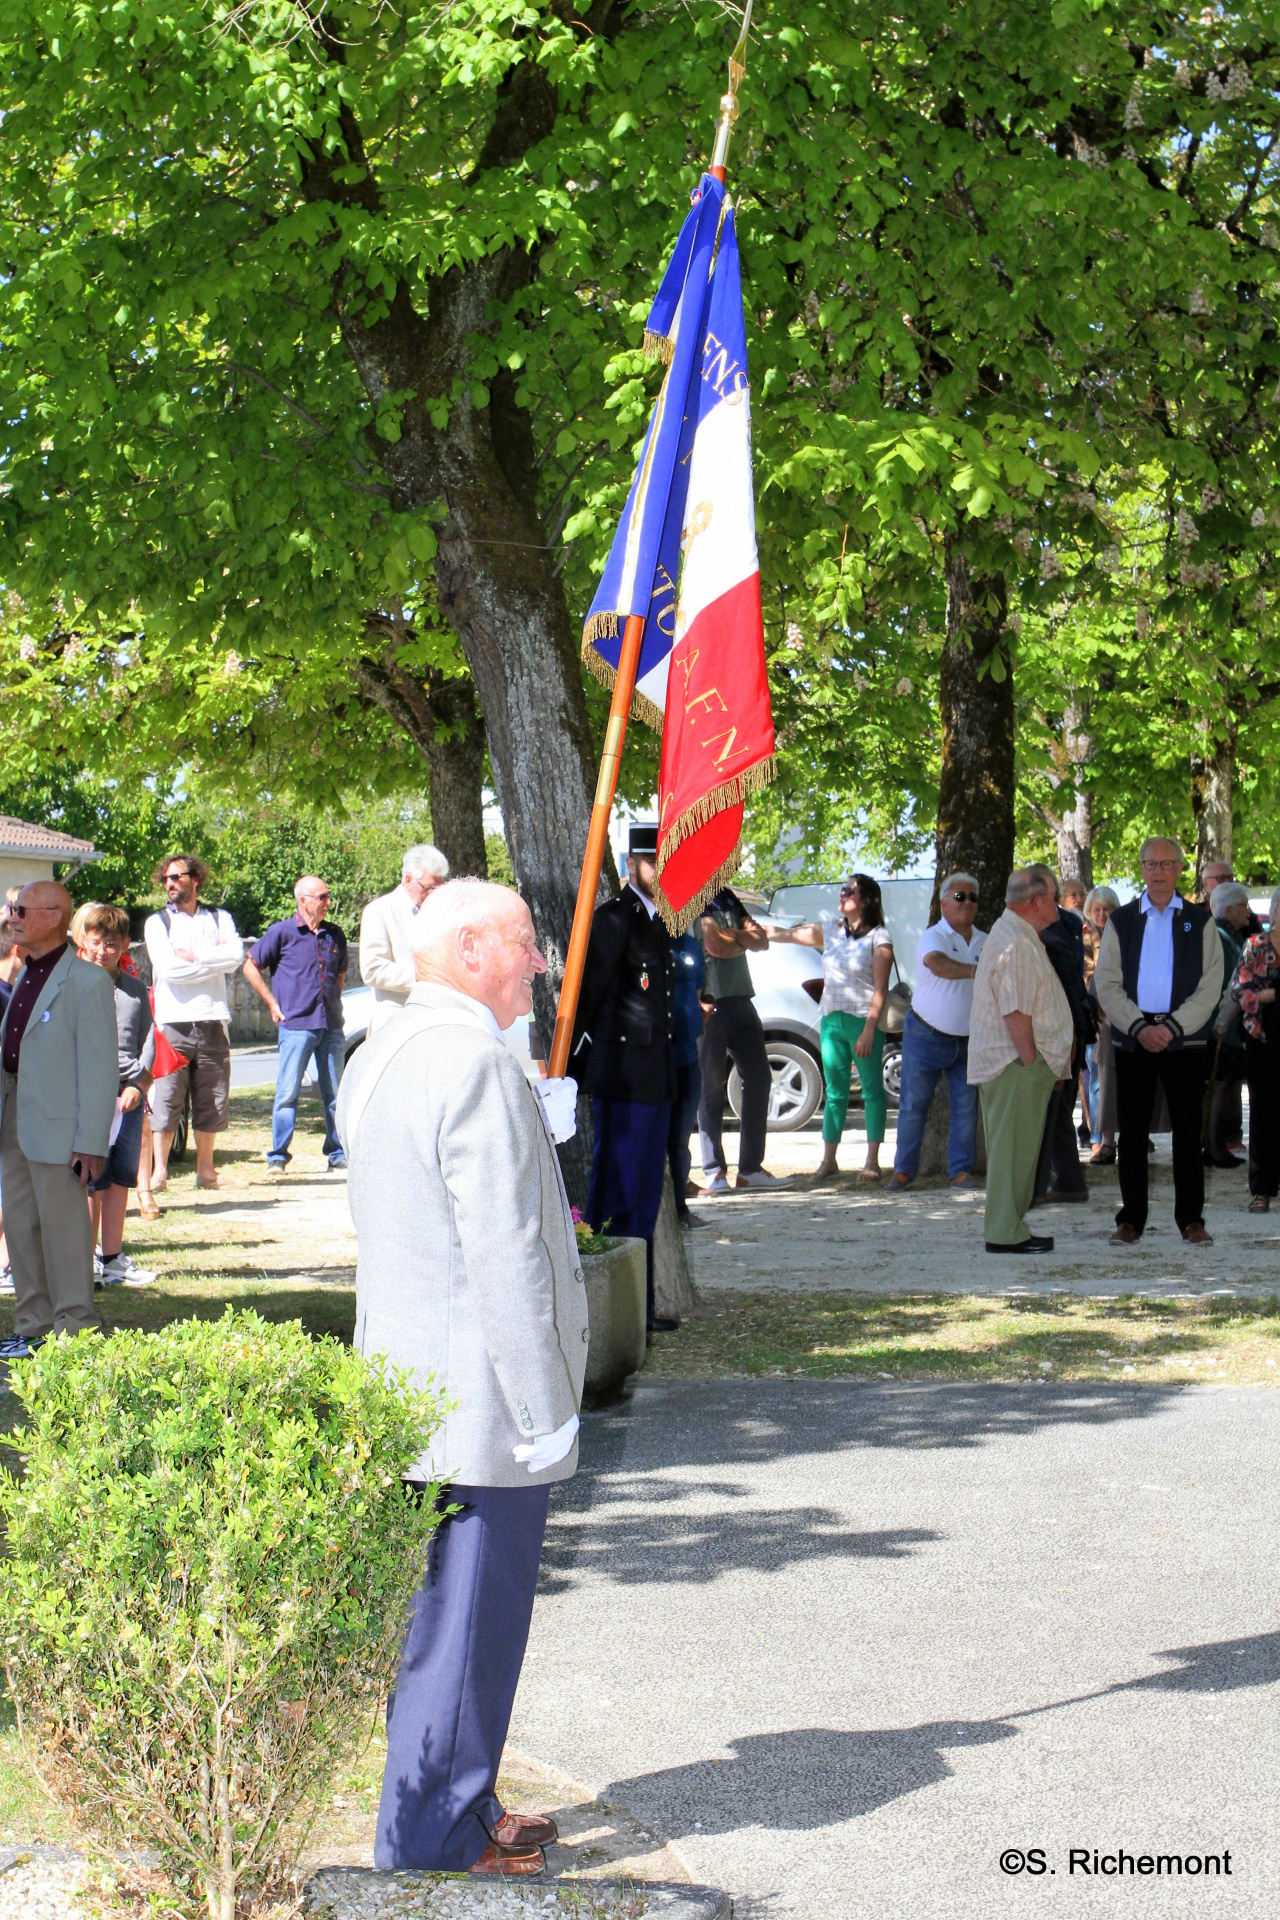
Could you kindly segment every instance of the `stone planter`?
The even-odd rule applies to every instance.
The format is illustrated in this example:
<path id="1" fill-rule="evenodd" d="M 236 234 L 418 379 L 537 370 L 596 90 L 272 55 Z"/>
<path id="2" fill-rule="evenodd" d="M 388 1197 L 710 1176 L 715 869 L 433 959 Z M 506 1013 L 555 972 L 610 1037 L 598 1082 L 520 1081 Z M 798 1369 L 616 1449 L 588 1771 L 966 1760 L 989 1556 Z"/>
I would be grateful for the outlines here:
<path id="1" fill-rule="evenodd" d="M 589 1337 L 584 1397 L 590 1404 L 602 1404 L 618 1397 L 628 1376 L 643 1367 L 646 1353 L 646 1249 L 643 1239 L 625 1238 L 617 1240 L 608 1252 L 581 1259 L 588 1299 Z"/>

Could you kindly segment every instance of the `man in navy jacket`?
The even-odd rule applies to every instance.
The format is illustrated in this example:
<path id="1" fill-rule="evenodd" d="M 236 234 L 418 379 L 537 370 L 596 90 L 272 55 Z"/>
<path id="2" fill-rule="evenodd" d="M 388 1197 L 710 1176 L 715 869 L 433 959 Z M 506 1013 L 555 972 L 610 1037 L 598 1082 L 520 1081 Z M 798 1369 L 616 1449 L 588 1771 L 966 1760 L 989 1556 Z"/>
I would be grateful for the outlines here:
<path id="1" fill-rule="evenodd" d="M 1195 1245 L 1213 1244 L 1203 1222 L 1204 1180 L 1201 1141 L 1203 1110 L 1210 1057 L 1209 1041 L 1223 986 L 1222 954 L 1215 924 L 1207 908 L 1187 902 L 1176 889 L 1186 859 L 1177 840 L 1155 837 L 1144 842 L 1139 856 L 1145 886 L 1141 896 L 1113 912 L 1104 933 L 1094 977 L 1096 995 L 1112 1026 L 1115 1047 L 1119 1138 L 1118 1168 L 1122 1203 L 1112 1245 L 1135 1244 L 1145 1228 L 1148 1209 L 1147 1139 L 1157 1084 L 1163 1084 L 1172 1122 L 1176 1222 L 1185 1241 Z"/>

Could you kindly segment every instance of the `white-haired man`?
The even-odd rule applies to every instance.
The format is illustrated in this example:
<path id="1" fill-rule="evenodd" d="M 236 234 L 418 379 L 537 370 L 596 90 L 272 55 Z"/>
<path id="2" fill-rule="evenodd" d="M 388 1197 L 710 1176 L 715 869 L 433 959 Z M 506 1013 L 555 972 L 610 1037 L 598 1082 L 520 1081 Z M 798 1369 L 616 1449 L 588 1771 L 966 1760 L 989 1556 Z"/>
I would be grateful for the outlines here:
<path id="1" fill-rule="evenodd" d="M 939 894 L 940 919 L 922 934 L 915 949 L 916 985 L 904 1029 L 901 1062 L 902 1071 L 894 1170 L 887 1189 L 901 1191 L 915 1182 L 926 1123 L 938 1079 L 946 1075 L 950 1106 L 948 1170 L 952 1187 L 965 1188 L 975 1183 L 978 1092 L 967 1080 L 968 1040 L 977 963 L 988 936 L 974 926 L 979 903 L 978 881 L 968 873 L 956 872 L 944 878 Z"/>
<path id="2" fill-rule="evenodd" d="M 1178 841 L 1157 836 L 1143 842 L 1139 857 L 1144 886 L 1141 895 L 1113 912 L 1104 931 L 1094 975 L 1094 990 L 1111 1026 L 1114 1040 L 1119 1133 L 1118 1168 L 1121 1199 L 1112 1245 L 1134 1245 L 1144 1232 L 1148 1211 L 1148 1135 L 1157 1086 L 1163 1085 L 1172 1124 L 1175 1218 L 1184 1241 L 1200 1247 L 1213 1244 L 1203 1221 L 1204 1181 L 1201 1135 L 1212 1031 L 1223 989 L 1223 959 L 1217 928 L 1207 907 L 1185 901 L 1176 888 L 1186 860 Z"/>
<path id="3" fill-rule="evenodd" d="M 545 969 L 527 907 L 515 892 L 483 881 L 461 879 L 443 884 L 423 905 L 413 932 L 415 979 L 404 1010 L 361 1048 L 342 1084 L 338 1118 L 349 1161 L 349 1198 L 359 1240 L 355 1342 L 362 1352 L 383 1354 L 454 1403 L 410 1480 L 452 1479 L 446 1502 L 462 1509 L 436 1531 L 388 1709 L 388 1754 L 374 1848 L 378 1868 L 535 1874 L 556 1828 L 551 1820 L 505 1813 L 495 1794 L 496 1778 L 530 1621 L 551 1482 L 573 1474 L 588 1335 L 585 1287 L 554 1142 L 571 1136 L 576 1089 L 570 1080 L 542 1081 L 535 1094 L 501 1032 L 531 1011 L 533 979 Z"/>
<path id="4" fill-rule="evenodd" d="M 1038 1158 L 1050 1096 L 1068 1071 L 1075 1036 L 1070 1005 L 1038 935 L 1057 920 L 1056 883 L 1050 870 L 1039 865 L 1014 870 L 1007 885 L 1005 910 L 993 926 L 979 960 L 974 983 L 967 1068 L 969 1081 L 980 1088 L 988 1155 L 985 1213 L 986 1250 L 993 1253 L 1036 1254 L 1052 1251 L 1054 1237 L 1031 1235 L 1024 1219 L 1033 1199 Z"/>
<path id="5" fill-rule="evenodd" d="M 298 1102 L 307 1066 L 314 1058 L 325 1121 L 323 1150 L 331 1171 L 345 1168 L 345 1159 L 335 1126 L 335 1107 L 345 1054 L 342 994 L 347 967 L 347 944 L 344 930 L 327 916 L 332 894 L 322 879 L 311 874 L 295 882 L 296 914 L 273 923 L 253 945 L 244 964 L 244 977 L 267 1005 L 278 1030 L 278 1069 L 268 1166 L 282 1174 L 289 1163 Z"/>
<path id="6" fill-rule="evenodd" d="M 362 982 L 373 990 L 369 1030 L 370 1034 L 407 1001 L 415 980 L 411 941 L 415 919 L 427 897 L 449 878 L 449 862 L 432 844 L 411 845 L 402 858 L 402 884 L 391 892 L 371 900 L 362 914 L 359 949 Z"/>

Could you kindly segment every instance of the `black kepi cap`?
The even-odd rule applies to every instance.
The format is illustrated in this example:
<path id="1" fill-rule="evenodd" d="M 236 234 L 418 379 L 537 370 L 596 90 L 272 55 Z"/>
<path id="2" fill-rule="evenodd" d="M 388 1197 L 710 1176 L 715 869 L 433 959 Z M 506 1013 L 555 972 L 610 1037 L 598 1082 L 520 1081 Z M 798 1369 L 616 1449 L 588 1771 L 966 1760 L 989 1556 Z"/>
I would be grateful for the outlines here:
<path id="1" fill-rule="evenodd" d="M 629 856 L 643 856 L 652 858 L 656 856 L 658 831 L 657 823 L 633 823 L 629 829 L 628 852 Z"/>

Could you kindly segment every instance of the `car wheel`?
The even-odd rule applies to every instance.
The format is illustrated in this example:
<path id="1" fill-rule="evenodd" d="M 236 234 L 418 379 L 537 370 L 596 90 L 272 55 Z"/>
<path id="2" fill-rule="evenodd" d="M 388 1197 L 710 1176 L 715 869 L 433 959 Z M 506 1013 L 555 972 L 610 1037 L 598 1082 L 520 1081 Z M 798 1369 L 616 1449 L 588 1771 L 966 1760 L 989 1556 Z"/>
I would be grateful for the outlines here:
<path id="1" fill-rule="evenodd" d="M 900 1100 L 902 1067 L 902 1046 L 885 1044 L 882 1066 L 883 1078 L 888 1104 L 892 1108 L 897 1109 Z"/>
<path id="2" fill-rule="evenodd" d="M 799 1043 L 765 1039 L 772 1080 L 767 1127 L 769 1131 L 792 1131 L 804 1126 L 820 1105 L 824 1091 L 821 1065 L 809 1050 Z M 728 1101 L 736 1117 L 741 1117 L 741 1078 L 735 1066 L 728 1081 Z"/>
<path id="3" fill-rule="evenodd" d="M 354 1054 L 364 1042 L 366 1036 L 365 1032 L 360 1032 L 345 1043 L 344 1055 L 344 1069 L 350 1062 Z"/>

